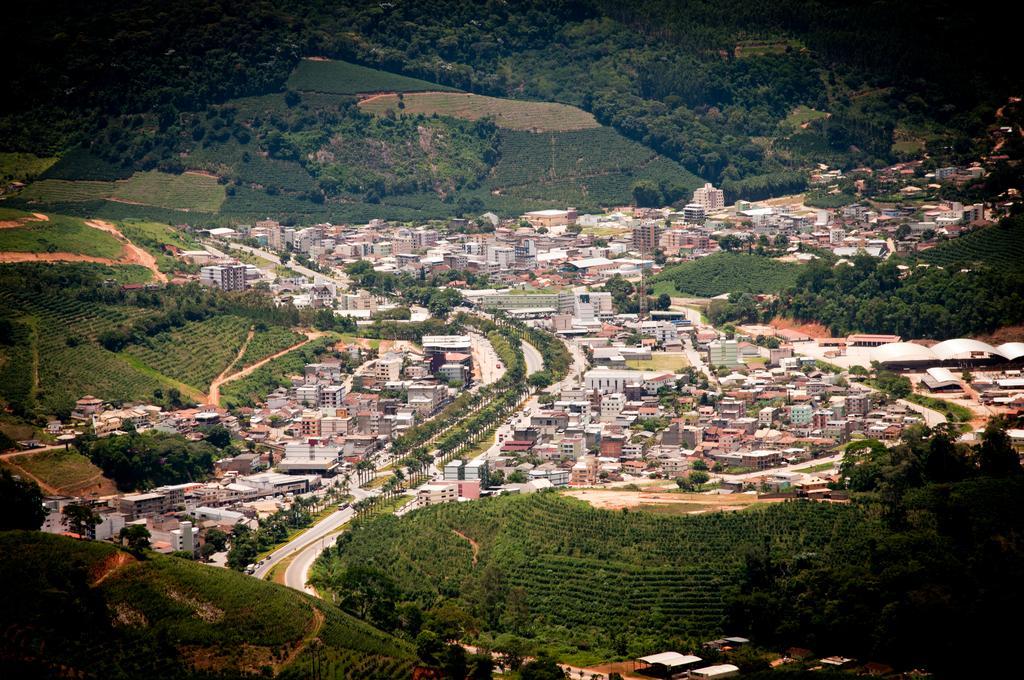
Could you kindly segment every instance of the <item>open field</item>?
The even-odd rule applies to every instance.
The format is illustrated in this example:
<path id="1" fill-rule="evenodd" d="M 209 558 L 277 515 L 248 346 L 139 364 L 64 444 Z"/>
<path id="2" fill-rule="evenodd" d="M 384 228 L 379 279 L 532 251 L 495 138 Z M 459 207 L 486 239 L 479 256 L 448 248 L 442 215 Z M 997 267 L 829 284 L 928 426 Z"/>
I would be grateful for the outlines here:
<path id="1" fill-rule="evenodd" d="M 784 119 L 783 124 L 796 128 L 801 127 L 812 121 L 828 117 L 829 113 L 816 110 L 805 105 L 801 105 L 797 107 Z"/>
<path id="2" fill-rule="evenodd" d="M 455 90 L 442 85 L 379 70 L 342 61 L 314 59 L 303 59 L 287 81 L 287 87 L 294 90 L 336 94 L 353 94 L 383 92 L 413 92 L 420 91 Z"/>
<path id="3" fill-rule="evenodd" d="M 376 115 L 382 115 L 389 110 L 399 114 L 421 114 L 429 116 L 434 114 L 474 120 L 490 116 L 499 127 L 517 130 L 527 130 L 540 132 L 563 131 L 601 127 L 593 115 L 576 107 L 556 103 L 524 101 L 498 98 L 466 93 L 425 92 L 404 95 L 401 100 L 397 94 L 378 95 L 361 101 L 359 105 L 362 109 Z"/>
<path id="4" fill-rule="evenodd" d="M 644 359 L 628 360 L 626 363 L 629 368 L 638 370 L 667 371 L 673 372 L 690 365 L 684 353 L 660 353 L 654 352 L 651 359 Z"/>
<path id="5" fill-rule="evenodd" d="M 252 365 L 265 358 L 302 341 L 307 336 L 279 326 L 270 326 L 263 329 L 257 329 L 235 368 L 241 368 Z"/>
<path id="6" fill-rule="evenodd" d="M 595 508 L 609 510 L 616 510 L 624 508 L 649 508 L 661 514 L 694 514 L 711 511 L 730 511 L 741 510 L 757 504 L 776 502 L 757 498 L 756 494 L 738 494 L 720 495 L 693 493 L 679 493 L 670 488 L 660 491 L 633 491 L 614 489 L 584 489 L 561 492 L 566 496 L 583 500 Z"/>
<path id="7" fill-rule="evenodd" d="M 32 183 L 21 192 L 19 197 L 24 200 L 51 204 L 58 203 L 106 200 L 185 211 L 212 212 L 218 211 L 225 198 L 225 191 L 215 177 L 197 173 L 174 174 L 152 171 L 135 173 L 128 179 L 108 181 L 84 180 L 45 179 Z"/>
<path id="8" fill-rule="evenodd" d="M 653 279 L 655 286 L 655 294 L 667 293 L 671 296 L 686 294 L 707 297 L 736 292 L 760 293 L 779 292 L 794 285 L 801 266 L 755 255 L 723 252 L 693 261 L 667 267 Z"/>
<path id="9" fill-rule="evenodd" d="M 39 452 L 28 452 L 6 458 L 8 463 L 21 468 L 59 493 L 68 495 L 89 496 L 103 496 L 118 492 L 113 481 L 103 476 L 103 472 L 85 456 L 74 449 L 52 449 Z"/>

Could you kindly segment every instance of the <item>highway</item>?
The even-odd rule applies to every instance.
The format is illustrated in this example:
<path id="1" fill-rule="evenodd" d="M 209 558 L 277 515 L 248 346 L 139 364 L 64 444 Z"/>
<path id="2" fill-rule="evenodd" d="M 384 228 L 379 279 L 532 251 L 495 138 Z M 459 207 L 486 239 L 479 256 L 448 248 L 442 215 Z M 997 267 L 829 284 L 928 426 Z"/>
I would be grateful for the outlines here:
<path id="1" fill-rule="evenodd" d="M 471 351 L 474 363 L 479 369 L 479 385 L 489 385 L 495 383 L 505 374 L 506 367 L 502 365 L 493 347 L 487 338 L 477 333 L 469 333 L 471 344 Z"/>
<path id="2" fill-rule="evenodd" d="M 264 578 L 279 563 L 292 555 L 297 553 L 296 562 L 301 560 L 306 564 L 301 583 L 297 580 L 287 585 L 301 590 L 305 588 L 305 576 L 316 557 L 322 550 L 325 538 L 338 530 L 355 516 L 355 511 L 351 507 L 336 511 L 272 553 L 252 574 L 257 578 Z M 354 502 L 376 494 L 376 492 L 354 487 L 349 490 Z"/>
<path id="3" fill-rule="evenodd" d="M 315 591 L 307 585 L 310 570 L 319 555 L 327 548 L 333 545 L 341 528 L 355 516 L 355 511 L 350 507 L 333 513 L 288 543 L 278 548 L 253 573 L 256 578 L 265 578 L 275 566 L 291 557 L 291 561 L 285 569 L 284 580 L 288 587 L 316 595 Z M 573 358 L 573 366 L 564 380 L 549 387 L 547 391 L 556 391 L 573 382 L 587 368 L 586 357 L 578 347 L 565 343 Z M 526 341 L 522 345 L 528 374 L 544 369 L 542 354 Z M 483 346 L 473 347 L 486 362 L 489 355 L 493 363 L 497 364 L 497 357 L 489 343 L 481 337 Z M 355 502 L 377 494 L 379 492 L 353 487 L 350 492 Z M 377 463 L 378 469 L 390 463 L 390 456 L 384 455 Z M 539 406 L 535 395 L 527 403 L 527 409 Z M 486 375 L 498 369 L 492 367 L 481 371 Z M 335 478 L 330 483 L 337 484 L 339 479 Z M 503 424 L 499 429 L 508 427 Z"/>
<path id="4" fill-rule="evenodd" d="M 528 376 L 539 371 L 543 370 L 543 359 L 541 353 L 529 343 L 524 340 L 521 344 L 523 350 L 526 367 L 526 371 Z"/>

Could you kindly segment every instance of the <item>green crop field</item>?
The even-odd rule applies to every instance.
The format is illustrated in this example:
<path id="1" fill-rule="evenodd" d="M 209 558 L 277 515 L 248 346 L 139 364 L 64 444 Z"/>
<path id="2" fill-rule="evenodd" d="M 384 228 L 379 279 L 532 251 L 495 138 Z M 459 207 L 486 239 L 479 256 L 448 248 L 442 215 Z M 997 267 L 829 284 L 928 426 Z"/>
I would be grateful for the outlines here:
<path id="1" fill-rule="evenodd" d="M 263 329 L 257 329 L 253 337 L 235 368 L 241 368 L 252 365 L 265 358 L 290 347 L 300 342 L 305 338 L 303 334 L 277 326 L 270 326 Z"/>
<path id="2" fill-rule="evenodd" d="M 14 330 L 12 343 L 0 346 L 0 400 L 29 412 L 49 414 L 69 412 L 78 398 L 90 393 L 105 399 L 128 400 L 152 398 L 154 390 L 179 386 L 154 370 L 140 372 L 129 357 L 110 352 L 97 343 L 100 334 L 154 314 L 151 309 L 86 300 L 54 290 L 40 291 L 24 284 L 36 277 L 41 268 L 51 272 L 55 266 L 68 277 L 92 276 L 115 280 L 114 268 L 87 263 L 51 265 L 25 263 L 0 267 L 0 316 L 11 321 Z"/>
<path id="3" fill-rule="evenodd" d="M 489 116 L 501 128 L 542 132 L 565 131 L 601 127 L 592 114 L 576 107 L 550 102 L 537 102 L 505 99 L 465 93 L 426 92 L 405 94 L 401 100 L 397 94 L 383 95 L 364 100 L 360 104 L 361 109 L 381 116 L 387 111 L 412 115 L 421 114 L 429 116 L 434 114 L 474 120 Z"/>
<path id="4" fill-rule="evenodd" d="M 34 401 L 43 412 L 54 413 L 70 410 L 75 400 L 89 393 L 105 398 L 125 400 L 148 397 L 154 390 L 167 386 L 158 379 L 140 373 L 122 358 L 100 347 L 94 340 L 97 334 L 133 318 L 147 314 L 145 310 L 123 307 L 112 307 L 65 298 L 58 293 L 47 296 L 35 296 L 34 300 L 12 300 L 12 310 L 17 305 L 29 312 L 31 321 L 36 330 L 33 348 L 38 358 L 38 387 Z"/>
<path id="5" fill-rule="evenodd" d="M 105 258 L 116 259 L 121 255 L 122 244 L 115 238 L 109 234 L 85 225 L 81 219 L 60 215 L 50 215 L 47 221 L 40 220 L 26 221 L 19 227 L 0 229 L 0 252 L 32 252 L 36 253 L 65 252 Z M 5 211 L 6 219 L 10 219 L 18 214 L 13 211 Z M 21 213 L 21 217 L 32 217 L 27 213 Z"/>
<path id="6" fill-rule="evenodd" d="M 321 677 L 402 680 L 411 676 L 415 655 L 410 645 L 343 614 L 337 608 L 281 586 L 174 557 L 151 554 L 141 560 L 107 543 L 79 541 L 37 532 L 5 532 L 0 535 L 0 550 L 5 556 L 0 571 L 5 581 L 19 583 L 6 599 L 0 618 L 4 630 L 19 631 L 0 640 L 0 654 L 11 677 L 46 677 L 55 664 L 68 674 L 110 678 L 160 677 L 165 678 L 283 677 L 305 677 L 312 662 L 312 647 L 319 647 Z M 46 648 L 45 661 L 37 652 Z"/>
<path id="7" fill-rule="evenodd" d="M 747 549 L 768 547 L 778 557 L 814 550 L 825 559 L 839 560 L 870 534 L 874 521 L 852 507 L 796 503 L 767 506 L 740 512 L 674 517 L 650 513 L 607 511 L 550 492 L 525 496 L 505 496 L 463 504 L 447 504 L 416 511 L 402 518 L 382 517 L 355 525 L 339 551 L 332 551 L 314 567 L 314 580 L 320 588 L 329 584 L 332 575 L 352 564 L 379 569 L 395 581 L 402 597 L 425 604 L 449 602 L 480 617 L 489 636 L 517 630 L 566 655 L 584 652 L 592 661 L 615 656 L 606 646 L 618 634 L 631 640 L 719 634 L 729 589 L 737 583 Z M 514 621 L 503 601 L 513 589 L 523 589 L 528 617 Z M 475 567 L 471 544 L 457 530 L 480 546 Z M 488 612 L 482 602 L 488 598 L 498 610 Z"/>
<path id="8" fill-rule="evenodd" d="M 287 87 L 293 90 L 335 94 L 352 94 L 384 92 L 457 91 L 452 88 L 421 80 L 341 61 L 317 60 L 306 59 L 302 61 L 288 79 Z"/>
<path id="9" fill-rule="evenodd" d="M 56 203 L 108 200 L 185 211 L 216 212 L 225 198 L 225 191 L 215 177 L 196 173 L 173 174 L 151 171 L 132 174 L 130 178 L 111 181 L 84 180 L 45 179 L 33 183 L 24 189 L 19 196 L 23 200 L 49 204 Z"/>
<path id="10" fill-rule="evenodd" d="M 1024 219 L 1009 219 L 996 226 L 983 228 L 941 244 L 922 253 L 920 258 L 930 264 L 952 267 L 970 267 L 985 266 L 1015 270 L 1020 270 L 1024 265 Z"/>
<path id="11" fill-rule="evenodd" d="M 637 181 L 646 180 L 676 188 L 679 194 L 687 196 L 699 183 L 699 179 L 674 162 L 620 135 L 610 128 L 601 128 L 555 133 L 537 133 L 518 131 L 502 131 L 500 158 L 488 177 L 481 192 L 487 205 L 497 197 L 537 203 L 544 202 L 563 205 L 606 206 L 632 202 L 632 187 Z"/>
<path id="12" fill-rule="evenodd" d="M 800 265 L 782 262 L 769 258 L 750 254 L 732 253 L 720 253 L 666 268 L 654 278 L 656 294 L 664 293 L 710 297 L 735 292 L 763 293 L 780 291 L 793 286 L 800 271 Z"/>
<path id="13" fill-rule="evenodd" d="M 206 320 L 188 323 L 184 326 L 146 339 L 145 344 L 134 344 L 123 350 L 126 354 L 139 360 L 161 374 L 202 390 L 234 360 L 242 345 L 251 324 L 247 320 L 233 316 L 216 316 Z"/>
<path id="14" fill-rule="evenodd" d="M 44 179 L 31 184 L 19 194 L 20 198 L 29 201 L 36 201 L 44 203 L 77 202 L 106 199 L 112 197 L 114 184 L 112 181 L 87 180 Z"/>

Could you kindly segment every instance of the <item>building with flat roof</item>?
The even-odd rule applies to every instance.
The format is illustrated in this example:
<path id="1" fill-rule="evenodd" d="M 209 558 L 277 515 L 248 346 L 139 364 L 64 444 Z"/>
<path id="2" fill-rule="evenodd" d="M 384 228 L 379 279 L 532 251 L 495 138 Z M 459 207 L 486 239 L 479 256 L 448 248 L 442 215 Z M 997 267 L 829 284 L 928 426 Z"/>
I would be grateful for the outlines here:
<path id="1" fill-rule="evenodd" d="M 426 507 L 443 503 L 454 502 L 458 500 L 458 483 L 443 483 L 441 484 L 427 484 L 419 487 L 416 495 L 418 507 Z"/>

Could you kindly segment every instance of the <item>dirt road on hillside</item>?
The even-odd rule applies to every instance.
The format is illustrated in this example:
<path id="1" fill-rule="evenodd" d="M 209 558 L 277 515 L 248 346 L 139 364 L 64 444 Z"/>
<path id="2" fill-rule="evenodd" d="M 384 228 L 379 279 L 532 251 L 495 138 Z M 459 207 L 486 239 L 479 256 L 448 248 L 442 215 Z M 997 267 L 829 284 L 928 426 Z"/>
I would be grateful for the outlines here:
<path id="1" fill-rule="evenodd" d="M 162 283 L 168 283 L 168 277 L 159 270 L 155 258 L 147 251 L 131 242 L 115 225 L 106 220 L 85 220 L 87 226 L 109 233 L 122 242 L 123 251 L 120 260 L 120 264 L 137 264 L 145 267 L 152 272 L 155 280 Z"/>
<path id="2" fill-rule="evenodd" d="M 306 339 L 259 361 L 232 374 L 219 376 L 211 383 L 206 400 L 208 404 L 219 406 L 220 392 L 220 387 L 224 384 L 244 377 L 271 361 L 291 352 L 322 336 L 323 332 L 315 331 L 306 331 Z M 244 346 L 239 356 L 244 352 Z"/>

